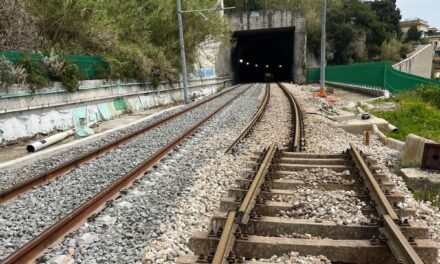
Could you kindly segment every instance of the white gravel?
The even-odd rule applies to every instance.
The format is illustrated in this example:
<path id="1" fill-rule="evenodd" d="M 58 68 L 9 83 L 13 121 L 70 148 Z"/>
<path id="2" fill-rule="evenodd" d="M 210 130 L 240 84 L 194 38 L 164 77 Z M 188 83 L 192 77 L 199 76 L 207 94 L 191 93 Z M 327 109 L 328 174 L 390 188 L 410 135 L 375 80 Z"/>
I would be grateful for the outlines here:
<path id="1" fill-rule="evenodd" d="M 140 263 L 144 252 L 143 248 L 149 243 L 156 243 L 158 250 L 154 263 L 160 263 L 166 260 L 173 264 L 176 256 L 188 253 L 185 243 L 193 226 L 204 227 L 201 222 L 208 222 L 211 215 L 222 194 L 229 186 L 231 179 L 226 177 L 227 169 L 220 173 L 209 173 L 217 166 L 223 166 L 216 158 L 227 148 L 227 144 L 238 135 L 241 129 L 250 119 L 257 107 L 258 103 L 256 99 L 261 92 L 261 88 L 253 88 L 226 109 L 218 114 L 194 135 L 187 140 L 175 151 L 158 165 L 156 169 L 148 173 L 137 183 L 101 212 L 96 218 L 89 221 L 77 231 L 64 240 L 62 244 L 56 247 L 40 259 L 40 263 L 55 262 L 61 258 L 66 258 L 75 263 Z M 242 114 L 236 116 L 237 111 Z"/>
<path id="2" fill-rule="evenodd" d="M 146 133 L 94 160 L 87 163 L 49 184 L 36 187 L 30 192 L 25 194 L 5 205 L 0 205 L 0 260 L 44 230 L 78 206 L 139 164 L 170 141 L 176 137 L 231 98 L 235 96 L 238 91 L 227 94 L 189 112 L 184 114 L 178 118 Z M 124 204 L 117 208 L 127 208 Z M 240 90 L 248 86 L 243 86 Z"/>
<path id="3" fill-rule="evenodd" d="M 329 191 L 316 188 L 305 188 L 297 188 L 294 195 L 276 195 L 272 197 L 272 201 L 292 203 L 293 210 L 281 211 L 278 216 L 287 218 L 304 219 L 309 219 L 317 221 L 328 220 L 335 221 L 338 225 L 367 222 L 367 218 L 363 215 L 361 210 L 366 204 L 355 197 L 355 191 L 349 191 L 337 190 Z"/>
<path id="4" fill-rule="evenodd" d="M 272 85 L 271 98 L 267 110 L 251 135 L 240 143 L 237 153 L 233 155 L 220 153 L 213 164 L 206 167 L 197 172 L 197 177 L 201 180 L 191 190 L 191 195 L 189 200 L 182 200 L 181 215 L 177 220 L 177 225 L 182 231 L 177 232 L 175 228 L 171 228 L 169 231 L 158 238 L 149 242 L 145 250 L 143 262 L 148 264 L 159 263 L 175 263 L 177 258 L 174 255 L 178 256 L 187 254 L 192 252 L 180 252 L 175 249 L 186 245 L 192 233 L 197 230 L 204 231 L 208 231 L 211 217 L 218 208 L 220 199 L 234 183 L 235 179 L 245 167 L 242 165 L 246 163 L 255 151 L 261 151 L 262 146 L 268 146 L 272 141 L 288 143 L 289 131 L 288 127 L 279 124 L 289 124 L 290 110 L 287 99 L 280 89 L 276 85 Z M 199 210 L 207 207 L 199 205 L 202 203 L 210 203 L 209 210 Z M 235 138 L 238 134 L 229 138 L 228 144 L 232 143 Z M 210 187 L 220 184 L 221 188 L 214 189 Z M 262 99 L 262 93 L 259 98 Z"/>
<path id="5" fill-rule="evenodd" d="M 356 180 L 350 176 L 350 171 L 347 170 L 340 173 L 330 169 L 324 168 L 317 168 L 313 169 L 307 169 L 299 171 L 292 171 L 285 177 L 281 178 L 281 180 L 298 180 L 303 182 L 306 184 L 316 186 L 319 184 L 324 184 L 329 183 L 347 185 L 351 185 L 356 183 Z"/>
<path id="6" fill-rule="evenodd" d="M 251 264 L 255 261 L 271 263 L 293 264 L 330 264 L 331 262 L 324 256 L 299 256 L 299 252 L 292 252 L 290 253 L 279 257 L 275 255 L 273 256 L 269 259 L 253 259 L 250 261 L 243 262 L 246 263 Z"/>
<path id="7" fill-rule="evenodd" d="M 424 220 L 428 224 L 431 238 L 436 241 L 439 252 L 438 262 L 440 263 L 440 212 L 439 208 L 431 206 L 430 202 L 416 201 L 401 176 L 396 175 L 394 165 L 398 164 L 399 156 L 399 152 L 382 145 L 377 136 L 373 135 L 370 146 L 364 146 L 362 136 L 350 134 L 337 126 L 340 124 L 322 116 L 316 115 L 305 114 L 306 131 L 307 139 L 307 151 L 313 153 L 327 152 L 338 153 L 349 148 L 348 142 L 354 142 L 364 153 L 369 154 L 371 158 L 377 160 L 382 172 L 385 173 L 389 180 L 395 184 L 395 189 L 405 194 L 405 202 L 401 207 L 408 208 L 416 208 L 416 220 Z M 320 107 L 320 99 L 314 98 L 313 93 L 309 91 L 312 86 L 307 86 L 287 85 L 288 88 L 295 93 L 296 98 L 301 102 L 304 112 L 325 114 L 319 111 Z"/>

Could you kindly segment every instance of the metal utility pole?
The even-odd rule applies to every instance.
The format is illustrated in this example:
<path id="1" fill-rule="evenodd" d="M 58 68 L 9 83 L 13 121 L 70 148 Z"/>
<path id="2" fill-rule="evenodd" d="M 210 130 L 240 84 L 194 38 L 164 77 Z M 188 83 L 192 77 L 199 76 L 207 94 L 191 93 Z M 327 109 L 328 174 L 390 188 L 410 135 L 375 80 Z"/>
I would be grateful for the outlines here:
<path id="1" fill-rule="evenodd" d="M 185 48 L 183 30 L 182 13 L 181 4 L 181 0 L 176 0 L 177 2 L 177 14 L 178 18 L 179 36 L 180 47 L 181 61 L 181 67 L 183 80 L 184 92 L 184 103 L 187 104 L 189 103 L 188 98 L 188 79 L 186 63 L 186 59 Z"/>
<path id="2" fill-rule="evenodd" d="M 224 0 L 219 0 L 218 2 L 218 6 L 219 6 L 221 10 L 220 12 L 220 16 L 223 17 L 224 15 Z"/>
<path id="3" fill-rule="evenodd" d="M 320 73 L 320 92 L 316 95 L 320 97 L 325 97 L 326 95 L 325 80 L 325 75 L 326 55 L 326 18 L 327 4 L 327 0 L 322 0 L 322 6 L 321 27 L 321 44 Z"/>
<path id="4" fill-rule="evenodd" d="M 188 76 L 187 71 L 186 58 L 184 38 L 182 15 L 184 13 L 191 13 L 196 12 L 203 16 L 207 20 L 209 19 L 203 15 L 203 12 L 217 12 L 221 11 L 223 16 L 225 10 L 235 9 L 235 7 L 224 7 L 224 0 L 219 0 L 220 7 L 209 9 L 190 10 L 186 10 L 182 11 L 181 0 L 176 0 L 177 6 L 178 25 L 179 29 L 179 38 L 180 46 L 182 75 L 183 79 L 184 93 L 184 103 L 187 104 L 189 103 L 188 96 Z"/>

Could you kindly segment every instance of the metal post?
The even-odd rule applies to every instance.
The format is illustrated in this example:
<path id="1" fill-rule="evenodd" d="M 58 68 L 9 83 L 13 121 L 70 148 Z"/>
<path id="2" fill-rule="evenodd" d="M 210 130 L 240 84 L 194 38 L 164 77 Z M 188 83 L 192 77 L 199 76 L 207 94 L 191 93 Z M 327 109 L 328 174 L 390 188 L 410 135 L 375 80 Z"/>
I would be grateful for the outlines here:
<path id="1" fill-rule="evenodd" d="M 220 12 L 220 16 L 223 17 L 224 15 L 224 0 L 219 0 L 218 3 L 219 6 L 221 10 Z"/>
<path id="2" fill-rule="evenodd" d="M 321 56 L 320 65 L 320 91 L 314 94 L 314 96 L 321 97 L 326 97 L 327 95 L 325 85 L 325 69 L 326 57 L 325 53 L 326 43 L 326 10 L 327 0 L 322 0 L 322 6 L 321 27 Z"/>
<path id="3" fill-rule="evenodd" d="M 184 91 L 184 103 L 187 104 L 189 103 L 188 98 L 188 79 L 187 72 L 186 59 L 185 48 L 183 30 L 182 15 L 181 2 L 180 0 L 176 0 L 177 4 L 177 14 L 178 18 L 179 36 L 180 47 L 181 59 L 181 63 Z"/>
<path id="4" fill-rule="evenodd" d="M 325 93 L 325 74 L 326 54 L 326 10 L 327 0 L 322 0 L 322 8 L 321 29 L 321 58 L 320 62 L 321 66 L 320 75 L 320 84 L 321 88 Z"/>

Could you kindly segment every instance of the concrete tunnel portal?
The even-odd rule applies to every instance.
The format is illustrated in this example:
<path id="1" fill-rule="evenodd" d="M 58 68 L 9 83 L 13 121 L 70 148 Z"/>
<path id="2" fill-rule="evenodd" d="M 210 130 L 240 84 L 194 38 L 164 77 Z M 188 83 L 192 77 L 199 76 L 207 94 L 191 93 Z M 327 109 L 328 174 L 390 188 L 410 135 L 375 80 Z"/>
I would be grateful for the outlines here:
<path id="1" fill-rule="evenodd" d="M 235 42 L 230 54 L 230 64 L 236 83 L 242 83 L 271 81 L 305 83 L 306 79 L 306 42 L 305 19 L 303 12 L 300 10 L 265 10 L 261 11 L 241 12 L 228 14 L 229 23 Z"/>
<path id="2" fill-rule="evenodd" d="M 233 68 L 236 80 L 239 83 L 273 81 L 280 82 L 289 82 L 293 81 L 294 47 L 294 28 L 277 28 L 275 29 L 267 29 L 235 32 L 234 36 L 235 44 L 232 55 Z"/>

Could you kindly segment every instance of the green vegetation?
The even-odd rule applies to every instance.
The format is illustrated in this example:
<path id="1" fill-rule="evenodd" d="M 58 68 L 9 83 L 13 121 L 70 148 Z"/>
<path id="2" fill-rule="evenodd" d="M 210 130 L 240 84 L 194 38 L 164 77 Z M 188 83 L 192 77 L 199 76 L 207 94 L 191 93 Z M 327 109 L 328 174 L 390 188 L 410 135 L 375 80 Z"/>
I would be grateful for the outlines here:
<path id="1" fill-rule="evenodd" d="M 423 86 L 419 86 L 416 90 L 400 94 L 395 97 L 395 99 L 398 103 L 397 109 L 392 111 L 373 111 L 372 114 L 385 119 L 394 125 L 398 127 L 399 131 L 393 133 L 391 132 L 387 133 L 387 136 L 405 141 L 407 135 L 411 133 L 439 142 L 440 142 L 440 87 L 436 86 L 427 85 Z"/>
<path id="2" fill-rule="evenodd" d="M 422 33 L 423 32 L 420 32 L 416 26 L 411 26 L 413 27 L 410 27 L 407 33 L 405 38 L 405 42 L 417 42 L 421 39 Z"/>
<path id="3" fill-rule="evenodd" d="M 419 191 L 414 192 L 414 197 L 416 200 L 423 201 L 427 201 L 431 202 L 433 206 L 438 207 L 439 207 L 440 203 L 440 191 L 439 189 L 431 188 L 431 189 L 424 191 L 423 192 Z"/>
<path id="4" fill-rule="evenodd" d="M 153 80 L 156 86 L 160 80 L 177 80 L 180 67 L 180 61 L 176 5 L 175 0 L 166 0 L 162 1 L 152 0 L 139 1 L 135 0 L 120 1 L 116 0 L 99 1 L 93 0 L 5 0 L 6 4 L 0 8 L 0 50 L 13 51 L 33 51 L 38 50 L 45 54 L 49 54 L 55 47 L 57 55 L 62 59 L 67 54 L 97 55 L 103 57 L 108 63 L 108 69 L 99 69 L 100 76 L 113 79 L 134 78 L 142 81 Z M 218 13 L 212 12 L 203 16 L 198 13 L 184 13 L 184 26 L 188 66 L 193 66 L 197 58 L 197 49 L 202 41 L 212 39 L 229 43 L 229 34 L 226 26 Z M 50 76 L 60 80 L 71 90 L 76 90 L 77 80 L 81 79 L 75 66 L 62 61 L 63 66 L 55 73 L 49 70 Z M 199 9 L 212 8 L 217 5 L 217 0 L 194 0 L 192 1 L 182 1 L 183 9 Z M 28 79 L 38 86 L 46 81 L 41 78 L 40 68 L 35 75 L 29 74 Z M 25 70 L 30 70 L 38 66 L 26 60 Z M 13 34 L 13 38 L 8 37 Z"/>
<path id="5" fill-rule="evenodd" d="M 25 56 L 25 57 L 21 59 L 19 65 L 23 67 L 26 71 L 27 75 L 26 81 L 30 86 L 31 90 L 33 91 L 37 88 L 44 87 L 49 85 L 50 81 L 47 76 L 47 72 L 42 62 L 37 60 L 35 60 L 30 56 Z"/>

